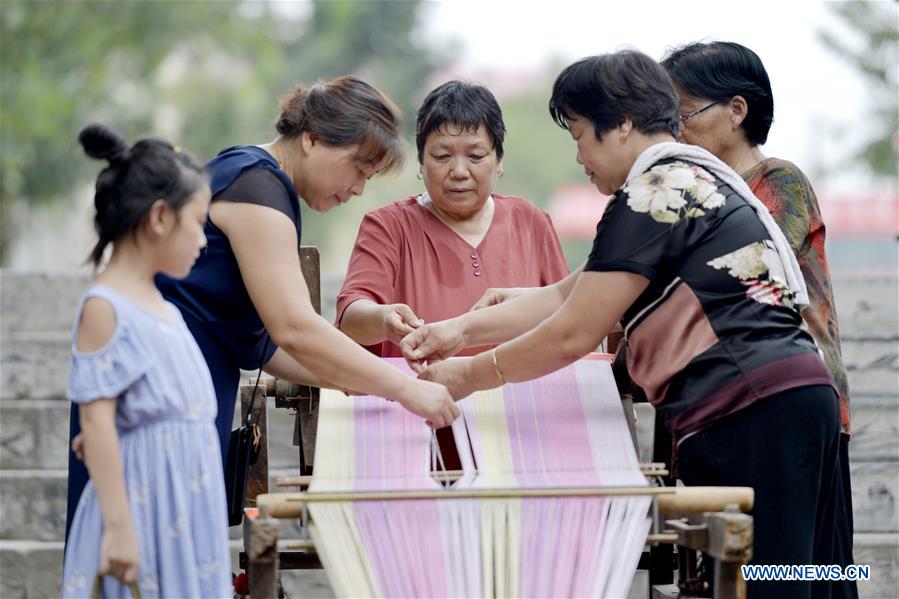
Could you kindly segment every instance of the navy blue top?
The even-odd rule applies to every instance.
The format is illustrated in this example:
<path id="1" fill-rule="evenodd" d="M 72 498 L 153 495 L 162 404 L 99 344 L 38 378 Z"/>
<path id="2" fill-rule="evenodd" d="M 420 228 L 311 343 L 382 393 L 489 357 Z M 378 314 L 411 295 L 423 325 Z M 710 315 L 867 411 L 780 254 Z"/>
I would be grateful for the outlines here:
<path id="1" fill-rule="evenodd" d="M 207 245 L 187 277 L 179 280 L 160 274 L 156 278 L 156 284 L 166 299 L 176 305 L 188 321 L 192 320 L 202 326 L 234 359 L 235 363 L 245 370 L 256 369 L 269 360 L 277 348 L 273 342 L 269 342 L 266 356 L 261 355 L 269 336 L 243 282 L 238 264 L 227 236 L 208 218 L 205 225 Z M 297 192 L 291 180 L 269 153 L 257 146 L 235 146 L 223 150 L 206 165 L 211 178 L 211 190 L 213 202 L 248 169 L 262 169 L 273 174 L 283 186 L 291 201 L 278 203 L 266 198 L 243 197 L 242 201 L 270 206 L 283 212 L 296 223 L 298 242 L 301 234 L 301 219 Z"/>

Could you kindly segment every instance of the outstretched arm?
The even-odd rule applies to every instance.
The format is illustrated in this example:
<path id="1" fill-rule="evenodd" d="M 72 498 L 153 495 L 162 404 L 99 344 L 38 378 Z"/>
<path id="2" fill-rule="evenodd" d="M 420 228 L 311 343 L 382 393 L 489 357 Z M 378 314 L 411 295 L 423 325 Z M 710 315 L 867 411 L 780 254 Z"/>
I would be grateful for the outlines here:
<path id="1" fill-rule="evenodd" d="M 485 352 L 472 358 L 462 358 L 433 365 L 421 374 L 422 378 L 445 384 L 456 399 L 466 396 L 476 390 L 495 387 L 504 382 L 514 382 L 533 379 L 559 369 L 579 359 L 594 349 L 649 284 L 645 277 L 627 272 L 588 272 L 582 274 L 564 304 L 536 327 L 517 338 L 501 345 L 492 352 Z"/>
<path id="2" fill-rule="evenodd" d="M 466 347 L 496 344 L 516 337 L 531 329 L 555 312 L 568 297 L 582 271 L 582 266 L 555 284 L 531 290 L 505 302 L 437 323 L 424 325 L 406 337 L 400 345 L 404 355 L 414 370 L 421 371 L 425 362 L 448 358 Z"/>
<path id="3" fill-rule="evenodd" d="M 362 393 L 346 389 L 339 385 L 322 379 L 294 359 L 282 349 L 278 348 L 275 353 L 263 369 L 267 373 L 281 379 L 300 384 L 314 387 L 334 389 L 352 395 L 361 395 Z"/>
<path id="4" fill-rule="evenodd" d="M 516 288 L 491 288 L 487 289 L 478 301 L 471 307 L 469 311 L 474 311 L 497 305 L 520 296 L 540 288 L 538 287 L 518 287 Z"/>
<path id="5" fill-rule="evenodd" d="M 255 307 L 276 344 L 296 361 L 320 379 L 342 387 L 397 400 L 408 409 L 422 416 L 438 427 L 446 426 L 459 414 L 444 388 L 422 387 L 398 370 L 384 363 L 346 336 L 314 311 L 302 273 L 297 249 L 298 241 L 294 224 L 286 215 L 272 208 L 248 203 L 221 202 L 213 205 L 209 215 L 228 238 L 238 262 L 243 280 Z"/>
<path id="6" fill-rule="evenodd" d="M 279 347 L 275 352 L 270 360 L 264 365 L 263 369 L 266 373 L 278 378 L 303 385 L 324 388 L 339 388 L 329 383 L 312 372 L 294 359 L 281 348 Z"/>
<path id="7" fill-rule="evenodd" d="M 379 304 L 369 299 L 359 299 L 354 301 L 345 309 L 339 324 L 340 330 L 362 345 L 369 346 L 388 340 L 397 344 L 407 335 L 424 323 L 408 305 L 400 303 L 392 304 Z"/>
<path id="8" fill-rule="evenodd" d="M 350 337 L 362 345 L 371 346 L 388 340 L 398 345 L 401 339 L 423 323 L 411 307 L 403 303 L 398 303 L 395 285 L 404 236 L 402 229 L 389 212 L 376 211 L 365 216 L 361 222 L 349 263 L 344 284 L 337 298 L 338 327 Z"/>

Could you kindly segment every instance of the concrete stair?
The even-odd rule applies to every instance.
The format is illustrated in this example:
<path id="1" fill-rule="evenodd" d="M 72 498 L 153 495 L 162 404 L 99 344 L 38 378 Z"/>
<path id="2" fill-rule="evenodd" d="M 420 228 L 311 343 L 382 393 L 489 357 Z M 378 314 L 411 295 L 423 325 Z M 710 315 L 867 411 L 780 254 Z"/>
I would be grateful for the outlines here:
<path id="1" fill-rule="evenodd" d="M 78 297 L 90 284 L 87 276 L 0 272 L 0 489 L 0 577 L 3 597 L 58 597 L 62 563 L 62 541 L 64 530 L 69 404 L 64 398 L 69 366 L 71 322 Z M 854 277 L 834 280 L 843 337 L 843 350 L 853 394 L 852 414 L 855 433 L 850 447 L 856 532 L 855 553 L 857 563 L 871 565 L 873 580 L 859 585 L 863 597 L 891 597 L 899 586 L 899 429 L 899 338 L 897 334 L 896 279 Z M 287 411 L 269 405 L 271 475 L 295 473 L 299 452 L 291 443 L 294 421 Z M 285 572 L 284 585 L 294 595 L 330 596 L 330 589 L 322 572 Z M 327 316 L 333 317 L 333 306 L 340 279 L 326 278 L 323 282 L 323 306 Z M 653 422 L 641 405 L 641 424 Z M 233 544 L 239 543 L 240 529 L 232 529 Z M 297 532 L 285 522 L 285 537 Z"/>

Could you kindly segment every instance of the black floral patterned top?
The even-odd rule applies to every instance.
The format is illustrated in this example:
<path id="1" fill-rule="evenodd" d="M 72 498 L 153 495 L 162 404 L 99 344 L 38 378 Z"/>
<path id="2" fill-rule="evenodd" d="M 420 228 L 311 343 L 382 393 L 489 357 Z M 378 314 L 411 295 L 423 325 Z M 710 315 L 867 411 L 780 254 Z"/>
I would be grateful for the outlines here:
<path id="1" fill-rule="evenodd" d="M 627 271 L 647 277 L 651 284 L 626 312 L 622 320 L 628 345 L 628 370 L 634 381 L 644 389 L 649 400 L 659 409 L 676 440 L 680 441 L 715 421 L 776 393 L 806 385 L 835 385 L 809 334 L 800 328 L 802 320 L 786 282 L 783 265 L 766 230 L 753 208 L 737 193 L 706 170 L 687 161 L 665 159 L 630 180 L 614 195 L 597 227 L 597 234 L 586 267 L 586 271 Z"/>

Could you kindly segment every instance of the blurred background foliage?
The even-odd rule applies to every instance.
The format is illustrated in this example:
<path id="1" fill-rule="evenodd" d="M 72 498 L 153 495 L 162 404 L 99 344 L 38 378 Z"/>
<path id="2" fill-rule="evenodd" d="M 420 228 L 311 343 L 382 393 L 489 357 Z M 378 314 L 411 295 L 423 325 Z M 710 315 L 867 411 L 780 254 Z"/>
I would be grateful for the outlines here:
<path id="1" fill-rule="evenodd" d="M 362 215 L 377 206 L 421 191 L 413 148 L 414 118 L 418 104 L 430 88 L 453 75 L 451 68 L 459 43 L 425 44 L 420 26 L 431 4 L 417 0 L 314 1 L 306 2 L 242 1 L 1 1 L 0 8 L 0 146 L 2 162 L 0 189 L 0 265 L 9 266 L 9 249 L 23 226 L 16 224 L 14 206 L 61 205 L 68 225 L 76 226 L 69 206 L 91 194 L 85 191 L 100 167 L 84 156 L 75 138 L 80 127 L 95 120 L 116 127 L 131 140 L 148 134 L 169 138 L 205 161 L 226 145 L 263 143 L 273 138 L 279 98 L 295 85 L 352 72 L 370 81 L 394 99 L 406 115 L 410 155 L 402 174 L 371 182 L 364 196 L 325 216 L 304 211 L 304 242 L 321 247 L 324 272 L 343 272 Z M 507 126 L 505 173 L 496 190 L 521 195 L 544 207 L 554 191 L 565 182 L 584 182 L 569 135 L 551 122 L 546 107 L 551 81 L 563 64 L 547 64 L 540 79 L 499 93 Z M 821 32 L 821 39 L 866 75 L 871 84 L 872 141 L 860 149 L 855 159 L 880 176 L 895 176 L 897 34 L 890 3 L 834 2 L 833 11 L 856 36 L 851 44 L 834 32 Z M 571 263 L 583 261 L 589 242 L 573 241 L 565 247 Z M 87 252 L 87 247 L 69 248 L 69 253 Z"/>
<path id="2" fill-rule="evenodd" d="M 449 63 L 455 47 L 436 49 L 417 42 L 416 27 L 424 6 L 419 0 L 389 1 L 283 3 L 271 2 L 4 2 L 0 5 L 2 73 L 0 77 L 0 133 L 3 179 L 0 191 L 0 262 L 6 265 L 9 246 L 15 235 L 9 208 L 14 202 L 43 203 L 64 201 L 76 185 L 91 181 L 99 165 L 86 160 L 76 142 L 77 131 L 88 122 L 99 121 L 117 128 L 130 139 L 147 134 L 170 138 L 205 161 L 227 145 L 261 143 L 272 139 L 278 99 L 295 85 L 352 72 L 376 84 L 396 101 L 405 115 L 411 157 L 406 169 L 396 178 L 375 182 L 366 195 L 347 208 L 324 216 L 307 212 L 304 242 L 321 246 L 327 269 L 342 269 L 354 238 L 356 226 L 366 210 L 420 190 L 413 156 L 414 114 L 437 72 Z M 510 147 L 502 190 L 522 194 L 542 204 L 561 179 L 577 176 L 578 170 L 563 133 L 545 117 L 545 89 L 522 94 L 505 105 Z"/>
<path id="3" fill-rule="evenodd" d="M 896 0 L 890 2 L 831 2 L 828 7 L 850 33 L 852 39 L 845 39 L 831 30 L 819 31 L 819 38 L 824 45 L 851 65 L 868 84 L 869 99 L 866 106 L 859 107 L 869 125 L 870 132 L 866 142 L 856 149 L 855 160 L 866 166 L 874 175 L 897 178 L 897 133 L 899 129 L 899 56 L 899 14 L 896 10 Z"/>
<path id="4" fill-rule="evenodd" d="M 0 199 L 2 263 L 15 232 L 10 225 L 10 207 L 13 202 L 43 203 L 63 200 L 76 183 L 90 181 L 95 172 L 76 143 L 77 131 L 87 122 L 98 121 L 114 126 L 130 139 L 147 134 L 171 138 L 205 161 L 227 145 L 261 143 L 273 138 L 278 99 L 297 82 L 309 83 L 352 71 L 374 82 L 394 98 L 407 115 L 414 109 L 422 83 L 442 62 L 436 53 L 413 43 L 410 36 L 420 7 L 419 1 L 317 2 L 307 3 L 247 2 L 6 2 L 0 4 L 0 54 L 3 63 L 0 84 L 0 137 L 3 178 Z"/>

